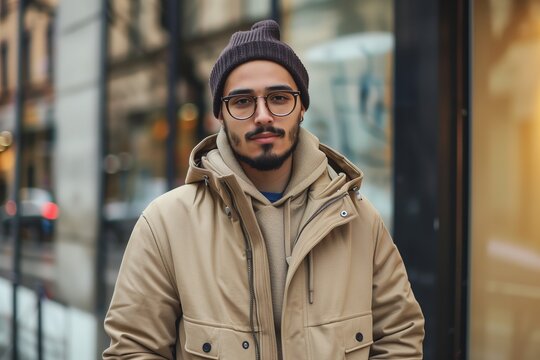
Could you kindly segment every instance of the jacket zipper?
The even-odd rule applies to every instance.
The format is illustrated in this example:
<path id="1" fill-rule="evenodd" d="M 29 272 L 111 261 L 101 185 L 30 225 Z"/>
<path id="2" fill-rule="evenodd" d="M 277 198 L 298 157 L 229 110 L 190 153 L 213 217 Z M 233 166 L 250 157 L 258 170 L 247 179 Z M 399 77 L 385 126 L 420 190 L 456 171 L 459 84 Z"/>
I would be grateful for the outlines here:
<path id="1" fill-rule="evenodd" d="M 246 249 L 246 253 L 247 267 L 249 287 L 250 299 L 250 313 L 249 317 L 251 332 L 255 346 L 255 350 L 256 360 L 260 360 L 260 347 L 259 340 L 256 334 L 254 322 L 254 315 L 255 317 L 256 303 L 254 286 L 253 263 L 253 257 L 251 244 L 251 240 L 245 227 L 243 219 L 239 216 L 239 220 L 241 227 L 244 239 Z M 223 184 L 231 200 L 233 208 L 238 215 L 238 212 L 235 199 L 232 195 L 232 192 L 227 183 L 223 180 Z"/>

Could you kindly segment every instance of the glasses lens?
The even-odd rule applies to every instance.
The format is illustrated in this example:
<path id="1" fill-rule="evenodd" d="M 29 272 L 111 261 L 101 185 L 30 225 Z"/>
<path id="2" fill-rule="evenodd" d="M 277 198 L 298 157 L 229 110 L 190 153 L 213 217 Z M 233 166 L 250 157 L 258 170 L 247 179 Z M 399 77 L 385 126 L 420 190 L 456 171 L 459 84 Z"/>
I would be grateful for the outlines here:
<path id="1" fill-rule="evenodd" d="M 227 104 L 230 115 L 238 119 L 246 119 L 252 116 L 255 110 L 255 105 L 256 105 L 255 101 L 252 96 L 239 95 L 231 97 Z"/>
<path id="2" fill-rule="evenodd" d="M 267 105 L 271 113 L 278 116 L 285 116 L 291 113 L 294 109 L 296 101 L 296 97 L 292 93 L 283 91 L 285 92 L 273 92 L 267 95 Z"/>

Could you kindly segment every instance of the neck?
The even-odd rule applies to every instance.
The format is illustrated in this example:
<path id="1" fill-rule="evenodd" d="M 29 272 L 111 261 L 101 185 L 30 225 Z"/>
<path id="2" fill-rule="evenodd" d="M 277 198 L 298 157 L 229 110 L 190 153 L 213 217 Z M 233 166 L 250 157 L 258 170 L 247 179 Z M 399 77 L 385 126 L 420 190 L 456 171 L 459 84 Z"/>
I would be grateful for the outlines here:
<path id="1" fill-rule="evenodd" d="M 285 189 L 289 181 L 292 170 L 292 156 L 290 156 L 282 165 L 281 167 L 275 170 L 265 171 L 255 169 L 248 165 L 241 162 L 240 163 L 245 173 L 259 191 L 264 192 L 282 193 Z"/>

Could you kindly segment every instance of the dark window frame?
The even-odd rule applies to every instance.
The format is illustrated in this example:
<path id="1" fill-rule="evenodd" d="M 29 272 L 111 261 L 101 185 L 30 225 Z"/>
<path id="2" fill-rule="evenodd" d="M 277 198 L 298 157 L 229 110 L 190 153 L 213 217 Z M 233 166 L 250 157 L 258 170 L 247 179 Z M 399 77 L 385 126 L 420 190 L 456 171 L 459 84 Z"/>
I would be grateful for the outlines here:
<path id="1" fill-rule="evenodd" d="M 47 77 L 51 83 L 53 83 L 54 71 L 54 23 L 55 17 L 51 17 L 48 26 L 47 24 L 46 37 L 47 65 L 46 74 L 47 72 Z"/>
<path id="2" fill-rule="evenodd" d="M 30 30 L 25 30 L 23 34 L 22 44 L 23 48 L 23 59 L 22 63 L 23 69 L 23 83 L 27 88 L 31 85 L 32 76 L 31 72 L 32 68 L 32 59 L 31 54 L 32 38 Z M 20 61 L 19 64 L 20 66 Z"/>
<path id="3" fill-rule="evenodd" d="M 8 61 L 9 57 L 8 56 L 8 45 L 6 41 L 2 41 L 0 44 L 0 74 L 1 78 L 0 83 L 0 98 L 5 97 L 9 91 L 9 80 Z"/>
<path id="4" fill-rule="evenodd" d="M 470 29 L 470 0 L 443 1 L 402 0 L 394 2 L 395 24 L 394 153 L 394 238 L 403 256 L 413 289 L 426 317 L 424 349 L 424 359 L 429 360 L 465 359 L 467 355 L 468 278 L 469 218 L 469 164 L 470 62 L 469 55 Z"/>
<path id="5" fill-rule="evenodd" d="M 140 0 L 132 0 L 130 3 L 130 21 L 128 30 L 129 46 L 129 50 L 130 54 L 135 55 L 141 52 L 142 47 L 143 49 L 142 36 L 140 26 L 140 22 L 141 10 L 142 6 Z"/>
<path id="6" fill-rule="evenodd" d="M 8 13 L 8 5 L 7 0 L 0 0 L 0 19 L 3 19 L 7 17 Z"/>

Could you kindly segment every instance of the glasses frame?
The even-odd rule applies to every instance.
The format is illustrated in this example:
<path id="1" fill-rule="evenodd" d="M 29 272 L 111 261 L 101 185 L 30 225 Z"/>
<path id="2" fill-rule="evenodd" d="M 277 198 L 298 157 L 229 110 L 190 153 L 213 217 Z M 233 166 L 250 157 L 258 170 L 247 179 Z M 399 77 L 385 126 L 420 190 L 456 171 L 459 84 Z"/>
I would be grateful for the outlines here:
<path id="1" fill-rule="evenodd" d="M 258 104 L 258 99 L 263 97 L 266 107 L 271 114 L 278 117 L 284 117 L 290 115 L 295 109 L 298 102 L 298 98 L 300 94 L 300 91 L 290 90 L 275 90 L 277 91 L 272 91 L 265 95 L 257 96 L 245 94 L 240 94 L 225 96 L 221 98 L 222 102 L 225 104 L 227 111 L 232 118 L 242 121 L 247 120 L 252 117 L 256 113 Z M 275 114 L 269 107 L 267 102 L 267 98 L 272 95 L 277 93 L 287 93 L 293 95 L 294 99 L 294 104 L 290 112 L 283 114 Z M 229 108 L 229 104 L 230 100 L 240 96 L 245 97 L 251 97 L 254 101 L 255 105 L 252 114 L 246 117 L 237 117 L 232 114 Z"/>

